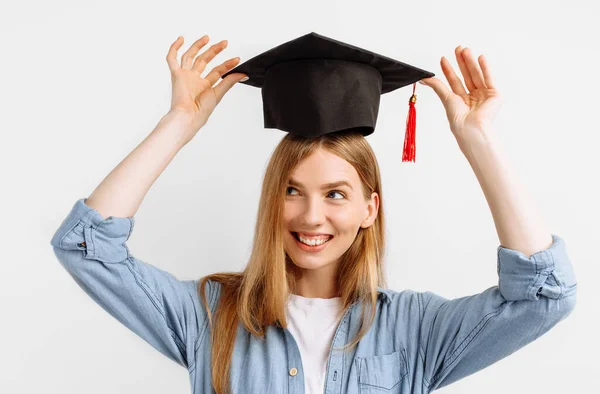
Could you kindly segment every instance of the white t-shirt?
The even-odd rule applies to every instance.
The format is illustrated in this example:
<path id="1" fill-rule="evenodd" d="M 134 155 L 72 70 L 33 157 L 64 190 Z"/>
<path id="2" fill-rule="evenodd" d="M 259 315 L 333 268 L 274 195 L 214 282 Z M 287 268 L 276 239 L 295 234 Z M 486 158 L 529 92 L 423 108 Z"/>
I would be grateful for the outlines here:
<path id="1" fill-rule="evenodd" d="M 288 329 L 293 336 L 299 348 L 302 360 L 302 367 L 304 372 L 305 394 L 322 394 L 324 389 L 326 366 L 333 337 L 339 322 L 337 316 L 341 308 L 341 296 L 327 299 L 319 298 L 308 298 L 290 293 L 286 310 L 286 316 L 288 323 Z"/>

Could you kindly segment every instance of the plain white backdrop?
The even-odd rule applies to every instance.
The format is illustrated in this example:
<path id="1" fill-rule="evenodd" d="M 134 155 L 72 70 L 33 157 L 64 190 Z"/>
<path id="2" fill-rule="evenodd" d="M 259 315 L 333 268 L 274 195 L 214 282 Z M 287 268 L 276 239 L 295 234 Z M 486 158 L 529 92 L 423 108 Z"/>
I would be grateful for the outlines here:
<path id="1" fill-rule="evenodd" d="M 171 43 L 181 34 L 185 40 L 179 56 L 201 35 L 210 34 L 210 45 L 227 38 L 229 47 L 212 61 L 205 73 L 228 58 L 241 56 L 241 63 L 266 50 L 311 31 L 377 52 L 435 73 L 445 81 L 439 59 L 445 55 L 460 74 L 453 52 L 457 45 L 469 46 L 476 56 L 485 54 L 504 102 L 494 125 L 517 173 L 536 201 L 551 232 L 564 238 L 578 279 L 578 303 L 572 314 L 542 337 L 506 358 L 437 392 L 449 394 L 491 393 L 590 393 L 598 359 L 598 296 L 600 220 L 598 94 L 599 45 L 598 4 L 590 0 L 552 1 L 301 1 L 94 1 L 38 1 L 3 3 L 0 9 L 0 166 L 2 173 L 2 261 L 0 275 L 1 318 L 0 383 L 1 393 L 189 393 L 188 372 L 158 352 L 106 313 L 83 292 L 55 258 L 49 240 L 78 198 L 87 197 L 109 172 L 149 134 L 170 107 L 170 76 L 165 57 Z M 451 134 L 443 106 L 431 88 L 417 84 L 417 163 L 400 162 L 411 85 L 382 96 L 376 132 L 367 138 L 377 156 L 383 176 L 383 197 L 388 220 L 387 279 L 391 289 L 431 290 L 450 299 L 473 294 L 497 284 L 496 252 L 499 242 L 487 203 L 473 172 Z M 128 245 L 134 255 L 183 279 L 199 278 L 210 273 L 243 269 L 249 256 L 262 177 L 270 154 L 285 132 L 264 128 L 260 89 L 240 84 L 230 90 L 196 138 L 184 147 L 150 190 L 135 217 L 136 224 Z"/>

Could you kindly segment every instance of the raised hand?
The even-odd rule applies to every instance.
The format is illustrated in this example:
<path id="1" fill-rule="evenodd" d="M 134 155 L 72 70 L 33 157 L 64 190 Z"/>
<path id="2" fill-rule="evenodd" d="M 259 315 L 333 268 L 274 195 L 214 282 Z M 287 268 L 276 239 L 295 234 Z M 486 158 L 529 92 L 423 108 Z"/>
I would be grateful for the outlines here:
<path id="1" fill-rule="evenodd" d="M 480 132 L 492 123 L 501 105 L 501 97 L 494 84 L 489 67 L 483 55 L 478 58 L 480 68 L 475 60 L 469 48 L 458 46 L 455 50 L 456 58 L 467 88 L 468 92 L 448 61 L 445 57 L 440 58 L 442 70 L 451 88 L 450 91 L 440 79 L 433 77 L 420 80 L 426 85 L 432 87 L 441 100 L 445 108 L 452 132 L 459 142 L 474 132 Z"/>
<path id="2" fill-rule="evenodd" d="M 215 67 L 204 78 L 201 75 L 208 63 L 227 46 L 227 39 L 213 45 L 197 57 L 197 53 L 208 43 L 210 37 L 206 35 L 194 42 L 181 58 L 181 66 L 177 60 L 177 52 L 184 42 L 183 37 L 179 37 L 170 47 L 166 59 L 171 72 L 172 88 L 172 99 L 170 111 L 180 113 L 188 116 L 192 127 L 191 133 L 195 134 L 207 121 L 209 116 L 228 90 L 237 82 L 247 76 L 240 73 L 235 73 L 228 76 L 215 86 L 223 74 L 235 67 L 239 63 L 240 57 L 232 58 Z"/>

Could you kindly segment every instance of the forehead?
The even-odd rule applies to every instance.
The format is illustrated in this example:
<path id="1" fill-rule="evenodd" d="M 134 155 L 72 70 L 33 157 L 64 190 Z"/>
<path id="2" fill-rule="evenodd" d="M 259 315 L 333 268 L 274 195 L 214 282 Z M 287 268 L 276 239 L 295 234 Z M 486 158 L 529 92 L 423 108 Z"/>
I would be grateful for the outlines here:
<path id="1" fill-rule="evenodd" d="M 323 183 L 345 180 L 353 184 L 359 182 L 358 174 L 355 168 L 348 162 L 344 159 L 330 152 L 323 149 L 319 149 L 314 153 L 306 158 L 292 171 L 291 178 L 305 185 L 319 185 Z"/>

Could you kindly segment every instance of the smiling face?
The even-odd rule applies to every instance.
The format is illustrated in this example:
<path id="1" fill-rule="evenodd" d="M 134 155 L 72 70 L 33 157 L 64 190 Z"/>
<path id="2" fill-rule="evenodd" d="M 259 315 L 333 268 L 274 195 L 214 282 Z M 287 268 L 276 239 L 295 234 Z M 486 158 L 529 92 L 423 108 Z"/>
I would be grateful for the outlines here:
<path id="1" fill-rule="evenodd" d="M 284 209 L 284 217 L 286 232 L 284 236 L 284 246 L 295 265 L 303 269 L 303 273 L 314 278 L 317 273 L 320 280 L 332 281 L 340 258 L 350 247 L 355 239 L 360 227 L 370 227 L 376 218 L 379 201 L 377 193 L 373 192 L 370 201 L 366 201 L 362 189 L 362 183 L 355 168 L 345 160 L 323 149 L 319 149 L 300 163 L 294 170 L 287 185 Z M 317 237 L 321 239 L 331 238 L 325 244 L 318 246 L 308 246 L 301 243 L 296 237 L 297 233 L 308 233 L 327 234 Z M 349 185 L 334 183 L 346 181 Z"/>

